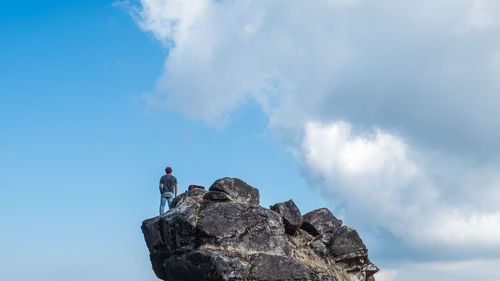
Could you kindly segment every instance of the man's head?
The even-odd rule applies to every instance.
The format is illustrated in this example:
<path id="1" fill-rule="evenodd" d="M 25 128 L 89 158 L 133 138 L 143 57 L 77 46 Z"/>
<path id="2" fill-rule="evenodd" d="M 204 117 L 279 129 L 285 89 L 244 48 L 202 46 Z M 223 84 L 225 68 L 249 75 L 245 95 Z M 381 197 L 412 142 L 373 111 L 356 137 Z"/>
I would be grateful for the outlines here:
<path id="1" fill-rule="evenodd" d="M 172 172 L 172 168 L 171 167 L 167 167 L 165 170 L 167 174 L 171 174 Z"/>

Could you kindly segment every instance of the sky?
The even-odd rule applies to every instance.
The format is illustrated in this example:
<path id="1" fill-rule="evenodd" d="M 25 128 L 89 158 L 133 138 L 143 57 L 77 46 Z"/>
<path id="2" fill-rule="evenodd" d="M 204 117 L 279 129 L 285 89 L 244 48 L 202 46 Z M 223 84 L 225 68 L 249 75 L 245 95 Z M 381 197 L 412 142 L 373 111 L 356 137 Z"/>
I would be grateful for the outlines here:
<path id="1" fill-rule="evenodd" d="M 303 213 L 326 206 L 347 225 L 355 227 L 368 247 L 371 260 L 382 269 L 375 278 L 380 281 L 445 281 L 500 281 L 500 113 L 500 2 L 492 0 L 320 0 L 314 1 L 224 0 L 50 1 L 1 1 L 0 18 L 0 215 L 3 226 L 0 235 L 0 280 L 155 280 L 140 228 L 142 220 L 156 215 L 159 203 L 158 181 L 167 165 L 172 167 L 182 192 L 192 183 L 209 187 L 213 181 L 224 176 L 237 177 L 260 189 L 262 207 L 292 199 Z"/>

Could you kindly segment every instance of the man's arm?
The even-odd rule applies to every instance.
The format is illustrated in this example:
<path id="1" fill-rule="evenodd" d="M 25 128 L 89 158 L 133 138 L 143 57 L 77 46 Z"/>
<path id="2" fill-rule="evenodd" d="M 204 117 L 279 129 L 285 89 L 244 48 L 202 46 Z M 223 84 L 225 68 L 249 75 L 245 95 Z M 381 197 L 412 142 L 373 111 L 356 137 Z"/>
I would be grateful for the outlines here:
<path id="1" fill-rule="evenodd" d="M 177 197 L 178 189 L 178 185 L 176 181 L 175 186 L 175 197 Z"/>
<path id="2" fill-rule="evenodd" d="M 162 193 L 162 183 L 160 183 L 159 186 L 160 193 Z"/>

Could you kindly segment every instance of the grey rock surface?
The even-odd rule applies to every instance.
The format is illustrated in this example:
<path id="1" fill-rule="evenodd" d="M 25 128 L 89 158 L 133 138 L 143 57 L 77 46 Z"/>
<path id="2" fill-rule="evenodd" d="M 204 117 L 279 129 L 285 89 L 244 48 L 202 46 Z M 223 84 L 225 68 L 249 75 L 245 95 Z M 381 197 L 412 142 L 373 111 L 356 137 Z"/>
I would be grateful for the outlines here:
<path id="1" fill-rule="evenodd" d="M 305 265 L 290 257 L 284 256 L 279 256 L 263 254 L 257 254 L 252 257 L 253 266 L 250 273 L 252 280 L 313 280 L 313 272 Z"/>
<path id="2" fill-rule="evenodd" d="M 166 273 L 163 267 L 163 261 L 168 257 L 167 253 L 166 255 L 167 249 L 163 239 L 163 232 L 162 228 L 161 217 L 157 217 L 153 218 L 143 221 L 141 228 L 145 238 L 145 241 L 148 247 L 150 254 L 150 261 L 151 261 L 153 270 L 159 279 L 166 280 Z"/>
<path id="3" fill-rule="evenodd" d="M 336 261 L 348 261 L 353 259 L 366 258 L 368 257 L 368 251 L 355 229 L 345 226 L 334 229 L 332 232 L 332 239 L 329 244 L 328 248 Z"/>
<path id="4" fill-rule="evenodd" d="M 166 272 L 169 272 L 167 281 L 199 281 L 222 280 L 244 280 L 248 279 L 249 273 L 251 268 L 251 264 L 238 256 L 238 255 L 225 252 L 205 250 L 198 250 L 184 254 L 173 256 L 165 260 L 164 265 Z"/>
<path id="5" fill-rule="evenodd" d="M 179 196 L 175 197 L 172 203 L 173 207 L 177 207 L 179 205 L 183 203 L 186 203 L 190 205 L 196 204 L 200 204 L 203 200 L 203 198 L 207 192 L 207 191 L 203 189 L 195 188 L 196 189 L 189 190 L 184 193 L 180 194 Z"/>
<path id="6" fill-rule="evenodd" d="M 280 216 L 270 210 L 260 207 L 238 203 L 221 203 L 217 204 L 211 204 L 199 213 L 198 227 L 201 233 L 208 237 L 205 242 L 227 249 L 240 249 L 252 252 L 270 252 L 281 255 L 285 254 L 287 245 L 284 236 L 284 229 Z"/>
<path id="7" fill-rule="evenodd" d="M 312 211 L 304 215 L 302 224 L 300 227 L 310 233 L 311 235 L 316 236 L 339 227 L 342 225 L 342 221 L 338 219 L 326 208 L 321 208 Z"/>
<path id="8" fill-rule="evenodd" d="M 174 201 L 174 207 L 163 215 L 145 220 L 141 226 L 150 255 L 153 270 L 159 279 L 171 281 L 226 281 L 262 280 L 289 281 L 374 281 L 373 274 L 379 270 L 369 259 L 366 247 L 355 230 L 344 226 L 326 209 L 318 209 L 301 217 L 299 210 L 292 200 L 271 206 L 271 210 L 259 206 L 259 191 L 240 180 L 232 178 L 223 178 L 215 182 L 208 192 L 201 189 L 194 189 L 178 196 Z"/>
<path id="9" fill-rule="evenodd" d="M 226 193 L 231 198 L 233 202 L 242 203 L 251 205 L 258 206 L 259 204 L 260 197 L 258 189 L 255 188 L 249 185 L 245 182 L 237 178 L 231 178 L 227 177 L 215 181 L 210 188 L 210 192 L 215 191 Z"/>
<path id="10" fill-rule="evenodd" d="M 283 222 L 285 225 L 285 231 L 289 234 L 294 234 L 299 227 L 301 226 L 302 222 L 302 216 L 298 208 L 292 200 L 287 201 L 282 203 L 278 203 L 271 206 L 270 207 L 271 210 L 276 212 L 282 216 Z"/>
<path id="11" fill-rule="evenodd" d="M 229 202 L 233 201 L 232 197 L 228 194 L 220 191 L 210 191 L 204 195 L 204 200 L 209 201 Z"/>

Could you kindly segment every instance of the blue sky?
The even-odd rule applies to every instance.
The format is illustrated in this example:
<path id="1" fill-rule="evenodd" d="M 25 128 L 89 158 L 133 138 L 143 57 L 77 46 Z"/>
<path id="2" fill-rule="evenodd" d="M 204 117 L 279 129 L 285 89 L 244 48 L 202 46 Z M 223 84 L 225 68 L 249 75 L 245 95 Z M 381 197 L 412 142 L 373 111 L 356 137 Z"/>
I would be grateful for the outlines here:
<path id="1" fill-rule="evenodd" d="M 500 102 L 500 39 L 499 4 L 488 0 L 390 1 L 336 0 L 315 2 L 175 0 L 145 1 L 31 1 L 2 3 L 0 14 L 0 174 L 2 231 L 0 235 L 0 279 L 5 280 L 155 280 L 139 227 L 142 220 L 155 215 L 159 203 L 157 183 L 166 165 L 172 166 L 183 191 L 190 184 L 210 185 L 215 179 L 226 176 L 239 177 L 261 190 L 261 206 L 293 198 L 303 213 L 326 205 L 348 225 L 356 227 L 369 248 L 372 260 L 383 269 L 377 280 L 388 281 L 439 280 L 499 280 L 500 259 L 500 177 L 497 172 L 500 167 L 500 117 L 495 106 Z"/>

